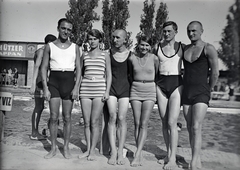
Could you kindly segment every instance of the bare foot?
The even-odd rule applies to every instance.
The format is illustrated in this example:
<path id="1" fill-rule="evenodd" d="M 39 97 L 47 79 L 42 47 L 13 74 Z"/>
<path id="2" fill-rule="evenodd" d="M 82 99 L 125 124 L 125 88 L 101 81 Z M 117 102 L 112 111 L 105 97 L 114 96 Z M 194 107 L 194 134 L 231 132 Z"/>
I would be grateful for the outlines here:
<path id="1" fill-rule="evenodd" d="M 87 158 L 88 161 L 96 161 L 96 155 L 93 154 L 89 154 L 89 156 Z"/>
<path id="2" fill-rule="evenodd" d="M 158 163 L 164 165 L 162 164 L 167 164 L 169 160 L 168 157 L 169 156 L 164 157 L 166 158 L 160 159 L 157 161 Z"/>
<path id="3" fill-rule="evenodd" d="M 201 161 L 200 157 L 198 158 L 196 163 L 192 162 L 189 164 L 189 169 L 191 170 L 195 170 L 203 168 L 202 167 Z"/>
<path id="4" fill-rule="evenodd" d="M 125 159 L 123 157 L 123 152 L 118 152 L 118 156 L 117 163 L 119 165 L 124 165 L 125 163 Z"/>
<path id="5" fill-rule="evenodd" d="M 109 158 L 107 163 L 111 165 L 116 165 L 117 154 L 115 153 L 111 153 L 111 154 L 110 158 Z"/>
<path id="6" fill-rule="evenodd" d="M 89 156 L 89 151 L 87 151 L 83 153 L 78 156 L 79 159 L 81 159 Z"/>
<path id="7" fill-rule="evenodd" d="M 164 165 L 163 169 L 168 170 L 172 170 L 176 169 L 177 166 L 176 161 L 169 161 L 168 163 Z"/>
<path id="8" fill-rule="evenodd" d="M 50 159 L 56 155 L 56 148 L 55 150 L 51 150 L 48 154 L 43 157 L 46 159 Z"/>
<path id="9" fill-rule="evenodd" d="M 70 159 L 72 156 L 70 153 L 69 148 L 65 148 L 63 151 L 63 155 L 66 159 Z"/>
<path id="10" fill-rule="evenodd" d="M 136 155 L 131 164 L 132 167 L 142 166 L 141 159 L 140 161 L 141 158 L 140 157 L 142 156 L 136 157 Z"/>

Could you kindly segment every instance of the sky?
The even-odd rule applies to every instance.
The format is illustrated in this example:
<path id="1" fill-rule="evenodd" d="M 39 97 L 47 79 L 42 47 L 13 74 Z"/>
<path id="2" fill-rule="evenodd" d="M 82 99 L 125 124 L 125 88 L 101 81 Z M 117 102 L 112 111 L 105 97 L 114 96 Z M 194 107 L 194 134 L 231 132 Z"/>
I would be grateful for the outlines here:
<path id="1" fill-rule="evenodd" d="M 65 17 L 65 13 L 69 10 L 68 0 L 0 0 L 0 41 L 16 41 L 39 42 L 43 42 L 45 36 L 50 33 L 58 36 L 57 27 L 57 22 L 60 18 Z M 155 0 L 156 4 L 156 12 L 160 2 L 166 3 L 169 11 L 168 20 L 175 21 L 178 25 L 179 29 L 175 40 L 188 44 L 190 43 L 186 33 L 186 28 L 189 22 L 193 20 L 198 20 L 203 23 L 204 32 L 202 36 L 203 40 L 214 45 L 217 50 L 219 47 L 219 42 L 221 39 L 221 34 L 227 23 L 226 17 L 230 6 L 234 4 L 235 0 Z M 139 27 L 140 23 L 140 15 L 143 14 L 143 4 L 144 0 L 130 0 L 129 8 L 130 14 L 128 21 L 127 31 L 133 32 L 131 38 L 136 42 L 135 38 L 136 34 L 140 31 Z M 100 0 L 98 8 L 95 10 L 101 17 L 102 11 L 102 0 Z M 101 21 L 93 23 L 93 27 L 102 30 Z"/>

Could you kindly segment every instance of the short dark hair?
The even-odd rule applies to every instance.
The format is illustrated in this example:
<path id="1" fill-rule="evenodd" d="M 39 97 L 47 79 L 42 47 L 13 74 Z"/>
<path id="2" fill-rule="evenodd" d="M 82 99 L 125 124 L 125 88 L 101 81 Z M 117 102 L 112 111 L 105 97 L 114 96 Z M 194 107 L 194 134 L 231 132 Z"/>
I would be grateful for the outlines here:
<path id="1" fill-rule="evenodd" d="M 163 28 L 168 27 L 166 26 L 172 25 L 172 26 L 175 31 L 178 31 L 178 27 L 176 23 L 172 21 L 168 21 L 163 24 Z"/>
<path id="2" fill-rule="evenodd" d="M 89 35 L 96 37 L 98 40 L 99 38 L 99 42 L 102 42 L 103 38 L 103 33 L 100 31 L 96 29 L 93 29 L 89 31 L 87 35 L 87 40 L 89 37 Z"/>
<path id="3" fill-rule="evenodd" d="M 49 34 L 44 38 L 45 44 L 46 44 L 50 42 L 52 42 L 56 40 L 57 39 L 56 36 L 52 35 L 53 34 Z"/>
<path id="4" fill-rule="evenodd" d="M 153 41 L 152 37 L 145 35 L 140 35 L 137 40 L 137 44 L 138 46 L 141 42 L 142 41 L 147 42 L 151 47 L 153 45 Z"/>
<path id="5" fill-rule="evenodd" d="M 66 22 L 72 24 L 73 26 L 73 23 L 66 18 L 61 18 L 58 22 L 58 28 L 59 28 L 62 22 Z"/>

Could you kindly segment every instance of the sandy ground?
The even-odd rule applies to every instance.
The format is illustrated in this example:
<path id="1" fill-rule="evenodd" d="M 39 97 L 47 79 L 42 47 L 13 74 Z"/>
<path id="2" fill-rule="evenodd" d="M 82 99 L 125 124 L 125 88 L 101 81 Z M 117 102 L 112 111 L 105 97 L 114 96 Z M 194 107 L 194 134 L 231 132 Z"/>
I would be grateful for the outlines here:
<path id="1" fill-rule="evenodd" d="M 111 166 L 107 164 L 108 156 L 97 154 L 97 161 L 90 162 L 85 159 L 78 159 L 78 155 L 86 149 L 84 138 L 83 127 L 79 125 L 79 121 L 81 114 L 79 106 L 75 104 L 72 116 L 72 134 L 70 143 L 70 147 L 73 158 L 68 160 L 63 157 L 62 152 L 63 140 L 58 137 L 58 151 L 56 156 L 48 161 L 42 157 L 47 154 L 50 149 L 50 140 L 40 141 L 35 141 L 28 139 L 31 132 L 31 116 L 34 106 L 34 102 L 26 92 L 26 89 L 10 89 L 14 96 L 13 107 L 11 112 L 6 112 L 5 121 L 5 136 L 3 141 L 1 141 L 0 169 L 5 170 L 19 169 L 48 170 L 62 169 L 75 170 L 75 169 L 82 170 L 94 169 L 99 170 L 107 169 L 116 170 L 136 169 L 145 170 L 151 170 L 162 169 L 163 165 L 158 164 L 157 161 L 166 155 L 166 151 L 161 130 L 161 123 L 157 109 L 154 109 L 150 119 L 148 130 L 148 135 L 143 153 L 143 166 L 134 168 L 129 165 L 133 159 L 133 154 L 136 149 L 133 134 L 134 130 L 132 113 L 130 108 L 127 119 L 128 121 L 128 131 L 126 145 L 127 152 L 126 165 L 121 165 Z M 210 110 L 206 116 L 203 127 L 203 142 L 201 155 L 203 170 L 240 170 L 240 122 L 240 111 L 239 102 L 211 101 L 211 108 L 215 108 L 215 110 Z M 179 122 L 183 124 L 183 128 L 179 133 L 178 160 L 189 162 L 191 157 L 191 153 L 188 142 L 188 135 L 182 112 L 179 117 Z M 46 126 L 46 122 L 49 116 L 49 110 L 47 107 L 43 112 L 40 124 L 40 130 Z M 234 113 L 225 109 L 235 109 Z M 62 120 L 59 127 L 62 128 Z M 184 168 L 175 168 L 179 170 Z"/>

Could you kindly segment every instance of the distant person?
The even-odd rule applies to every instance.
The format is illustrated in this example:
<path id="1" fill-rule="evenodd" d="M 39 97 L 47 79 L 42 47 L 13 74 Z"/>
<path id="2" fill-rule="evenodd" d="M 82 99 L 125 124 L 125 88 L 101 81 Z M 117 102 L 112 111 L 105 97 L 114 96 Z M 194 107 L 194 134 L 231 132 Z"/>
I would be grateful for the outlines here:
<path id="1" fill-rule="evenodd" d="M 12 79 L 13 79 L 12 75 L 13 77 L 12 73 L 12 69 L 10 67 L 7 71 L 7 75 L 6 76 L 7 80 L 7 84 L 10 85 L 12 84 Z"/>
<path id="2" fill-rule="evenodd" d="M 126 47 L 127 39 L 127 31 L 122 29 L 118 29 L 113 32 L 112 37 L 112 47 L 110 51 L 111 66 L 112 74 L 112 82 L 110 90 L 109 98 L 107 102 L 107 107 L 104 114 L 109 114 L 109 119 L 107 123 L 108 125 L 107 129 L 108 131 L 108 137 L 110 145 L 111 154 L 107 164 L 113 165 L 117 164 L 120 165 L 124 165 L 125 161 L 123 157 L 123 151 L 126 138 L 127 130 L 127 126 L 126 117 L 128 110 L 129 106 L 130 86 L 129 78 L 128 63 L 128 59 L 131 53 Z M 118 140 L 118 146 L 116 146 L 116 135 Z"/>
<path id="3" fill-rule="evenodd" d="M 6 85 L 6 76 L 7 72 L 5 68 L 3 69 L 2 70 L 2 75 L 1 73 L 2 77 L 2 85 Z"/>
<path id="4" fill-rule="evenodd" d="M 18 81 L 19 73 L 17 68 L 14 68 L 14 70 L 13 75 L 14 73 L 13 78 L 13 85 L 16 86 L 18 85 Z"/>
<path id="5" fill-rule="evenodd" d="M 99 49 L 99 44 L 103 41 L 103 36 L 101 32 L 96 29 L 92 29 L 94 30 L 89 31 L 87 35 L 88 44 L 90 45 L 90 49 L 88 52 L 84 52 L 81 58 L 81 65 L 83 73 L 82 78 L 80 89 L 80 97 L 82 112 L 84 120 L 84 127 L 85 135 L 87 146 L 87 151 L 80 155 L 79 158 L 87 157 L 87 160 L 92 161 L 96 160 L 96 155 L 95 151 L 99 136 L 100 129 L 99 128 L 99 119 L 102 112 L 103 106 L 105 102 L 109 99 L 109 93 L 111 85 L 112 79 L 110 57 L 109 59 L 109 54 Z"/>
<path id="6" fill-rule="evenodd" d="M 234 93 L 234 86 L 235 85 L 231 84 L 229 86 L 229 101 L 234 101 L 235 100 Z"/>
<path id="7" fill-rule="evenodd" d="M 160 62 L 159 65 L 159 73 L 157 83 L 157 101 L 159 113 L 162 121 L 162 129 L 163 135 L 167 150 L 167 156 L 163 160 L 159 160 L 157 163 L 164 164 L 164 169 L 173 169 L 177 167 L 176 160 L 176 156 L 178 140 L 178 125 L 177 121 L 180 113 L 181 102 L 181 98 L 183 83 L 181 72 L 182 61 L 183 53 L 183 43 L 175 41 L 175 37 L 178 32 L 178 27 L 176 23 L 172 21 L 168 21 L 163 24 L 163 41 L 158 44 L 155 48 L 156 54 L 158 57 Z"/>
<path id="8" fill-rule="evenodd" d="M 78 100 L 79 94 L 80 78 L 81 74 L 80 61 L 80 55 L 79 46 L 69 41 L 69 37 L 72 33 L 73 25 L 70 21 L 65 18 L 63 18 L 58 21 L 57 31 L 59 32 L 58 37 L 55 41 L 49 43 L 45 46 L 43 60 L 41 70 L 42 79 L 43 87 L 43 93 L 45 100 L 49 101 L 50 111 L 50 129 L 51 151 L 43 158 L 49 159 L 56 155 L 56 148 L 57 150 L 56 142 L 58 127 L 58 123 L 60 103 L 62 103 L 62 114 L 64 126 L 63 127 L 64 138 L 63 155 L 66 159 L 71 159 L 71 154 L 69 148 L 69 144 L 71 132 L 71 114 L 74 100 Z M 50 66 L 50 71 L 49 80 L 47 83 L 47 71 Z"/>
<path id="9" fill-rule="evenodd" d="M 191 170 L 195 170 L 201 167 L 201 163 L 200 154 L 202 139 L 202 124 L 208 108 L 210 97 L 211 88 L 212 89 L 216 83 L 219 75 L 218 62 L 218 56 L 214 46 L 208 43 L 204 42 L 201 38 L 203 31 L 203 27 L 200 21 L 193 21 L 188 24 L 187 29 L 187 34 L 192 44 L 187 45 L 184 50 L 184 55 L 183 59 L 184 67 L 183 88 L 182 99 L 183 107 L 183 111 L 186 121 L 189 134 L 190 145 L 192 150 L 192 158 L 189 167 Z"/>
<path id="10" fill-rule="evenodd" d="M 43 88 L 42 82 L 42 78 L 40 72 L 40 70 L 42 62 L 44 49 L 47 44 L 56 40 L 56 38 L 54 35 L 50 34 L 49 34 L 44 38 L 45 44 L 45 46 L 44 46 L 36 51 L 34 57 L 34 70 L 33 74 L 32 83 L 30 90 L 30 94 L 33 95 L 34 95 L 35 105 L 32 115 L 32 133 L 30 137 L 30 139 L 35 140 L 41 140 L 46 139 L 45 136 L 43 136 L 40 134 L 38 129 L 41 116 L 42 112 L 44 108 Z"/>
<path id="11" fill-rule="evenodd" d="M 142 151 L 145 141 L 147 137 L 147 133 L 149 118 L 156 100 L 156 90 L 155 77 L 157 74 L 159 65 L 159 61 L 157 56 L 151 53 L 150 54 L 152 43 L 152 38 L 142 35 L 138 40 L 136 50 L 136 54 L 131 55 L 129 59 L 129 68 L 132 82 L 131 85 L 130 100 L 133 112 L 134 118 L 135 131 L 134 133 L 137 149 L 133 160 L 130 165 L 134 167 L 138 166 L 142 166 Z"/>

